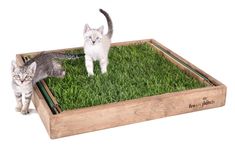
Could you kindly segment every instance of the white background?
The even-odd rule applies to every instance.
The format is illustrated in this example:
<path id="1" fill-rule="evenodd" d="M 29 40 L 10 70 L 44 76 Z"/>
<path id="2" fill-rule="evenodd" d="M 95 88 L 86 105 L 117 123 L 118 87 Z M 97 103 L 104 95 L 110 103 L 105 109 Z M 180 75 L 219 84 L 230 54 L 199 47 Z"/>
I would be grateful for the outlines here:
<path id="1" fill-rule="evenodd" d="M 234 52 L 235 48 L 234 42 L 235 36 L 235 6 L 232 1 L 224 0 L 197 0 L 193 1 L 185 0 L 164 0 L 160 1 L 156 0 L 146 0 L 138 1 L 118 0 L 114 1 L 108 0 L 97 1 L 83 0 L 72 1 L 68 0 L 62 1 L 57 0 L 53 1 L 45 0 L 36 1 L 30 0 L 17 0 L 13 1 L 9 0 L 0 0 L 0 7 L 0 84 L 1 88 L 0 107 L 0 147 L 54 147 L 149 147 L 213 147 L 235 147 L 235 142 L 234 138 L 235 130 L 235 74 L 234 70 L 235 56 Z M 153 38 L 177 53 L 222 82 L 227 85 L 227 101 L 224 107 L 154 120 L 120 127 L 82 134 L 54 140 L 50 139 L 37 113 L 34 111 L 30 115 L 24 116 L 14 111 L 15 101 L 11 86 L 10 63 L 15 57 L 16 53 L 37 51 L 82 46 L 84 41 L 82 36 L 84 24 L 88 23 L 93 27 L 98 27 L 102 24 L 107 28 L 105 18 L 98 12 L 98 8 L 102 8 L 108 12 L 113 19 L 114 31 L 113 42 L 141 39 Z M 34 109 L 33 105 L 29 108 Z"/>

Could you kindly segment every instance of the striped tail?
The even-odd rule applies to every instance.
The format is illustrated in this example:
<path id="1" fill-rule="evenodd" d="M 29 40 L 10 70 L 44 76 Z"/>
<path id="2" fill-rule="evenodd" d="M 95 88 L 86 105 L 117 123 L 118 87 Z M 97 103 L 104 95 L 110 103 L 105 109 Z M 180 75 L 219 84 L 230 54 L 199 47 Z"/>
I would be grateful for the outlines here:
<path id="1" fill-rule="evenodd" d="M 86 55 L 82 53 L 78 54 L 74 54 L 62 53 L 51 53 L 53 54 L 53 58 L 64 59 L 76 59 L 84 56 Z"/>
<path id="2" fill-rule="evenodd" d="M 45 53 L 47 52 L 41 52 L 41 53 L 34 57 L 35 58 L 30 59 L 27 61 L 26 62 L 24 65 L 27 66 L 31 64 L 35 61 L 40 63 L 40 61 L 45 61 L 53 59 L 77 59 L 83 56 L 84 56 L 86 55 L 82 53 L 80 54 L 69 54 L 65 53 L 53 52 Z"/>
<path id="3" fill-rule="evenodd" d="M 111 40 L 111 38 L 113 34 L 113 24 L 111 19 L 108 13 L 102 9 L 99 9 L 99 10 L 106 18 L 108 25 L 108 31 L 107 35 Z"/>

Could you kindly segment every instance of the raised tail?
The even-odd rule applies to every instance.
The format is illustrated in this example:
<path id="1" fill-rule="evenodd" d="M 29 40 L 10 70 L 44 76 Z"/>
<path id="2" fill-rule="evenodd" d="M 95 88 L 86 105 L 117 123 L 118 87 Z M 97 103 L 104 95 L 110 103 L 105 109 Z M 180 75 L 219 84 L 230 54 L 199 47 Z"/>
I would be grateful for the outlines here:
<path id="1" fill-rule="evenodd" d="M 113 24 L 111 19 L 108 13 L 102 9 L 99 9 L 99 10 L 106 18 L 108 26 L 108 31 L 107 35 L 110 39 L 112 37 L 113 33 Z"/>

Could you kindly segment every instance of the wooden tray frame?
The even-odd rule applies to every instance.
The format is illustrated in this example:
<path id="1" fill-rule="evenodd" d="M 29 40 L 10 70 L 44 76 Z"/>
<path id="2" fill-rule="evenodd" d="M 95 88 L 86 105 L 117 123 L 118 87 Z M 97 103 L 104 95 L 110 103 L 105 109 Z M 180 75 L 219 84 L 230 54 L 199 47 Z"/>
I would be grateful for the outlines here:
<path id="1" fill-rule="evenodd" d="M 55 114 L 48 105 L 38 85 L 34 86 L 34 95 L 32 99 L 34 105 L 51 139 L 67 136 L 88 132 L 109 128 L 124 125 L 145 121 L 180 114 L 218 107 L 225 105 L 226 91 L 226 86 L 217 80 L 178 55 L 153 39 L 148 39 L 146 40 L 142 40 L 126 42 L 113 43 L 112 46 L 117 46 L 146 42 L 156 49 L 156 51 L 162 54 L 167 59 L 176 65 L 183 71 L 199 80 L 207 85 L 207 87 L 195 89 L 152 96 L 114 103 L 79 109 L 65 111 L 61 112 L 57 109 L 59 113 Z M 17 64 L 23 64 L 24 62 L 22 57 L 29 55 L 34 56 L 40 52 L 33 52 L 35 53 L 16 54 Z M 45 82 L 41 80 L 41 86 L 42 84 L 55 105 L 57 105 L 56 99 L 52 95 Z M 55 50 L 62 52 L 66 50 L 72 50 L 78 48 L 71 48 L 67 49 Z"/>

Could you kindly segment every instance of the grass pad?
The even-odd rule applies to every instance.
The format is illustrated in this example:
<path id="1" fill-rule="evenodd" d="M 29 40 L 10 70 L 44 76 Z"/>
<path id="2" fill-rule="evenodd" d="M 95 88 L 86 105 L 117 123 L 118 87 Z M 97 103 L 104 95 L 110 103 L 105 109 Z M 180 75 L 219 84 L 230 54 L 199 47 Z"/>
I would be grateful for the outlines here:
<path id="1" fill-rule="evenodd" d="M 149 45 L 145 43 L 141 44 L 133 44 L 126 46 L 112 47 L 110 50 L 109 57 L 108 74 L 101 74 L 100 68 L 98 62 L 94 62 L 94 71 L 95 75 L 91 77 L 88 77 L 85 66 L 85 59 L 83 58 L 72 60 L 61 60 L 66 71 L 66 75 L 64 79 L 54 78 L 47 78 L 46 82 L 49 88 L 57 100 L 62 110 L 69 110 L 116 102 L 154 95 L 191 89 L 196 88 L 205 87 L 205 85 L 194 78 L 187 75 L 157 52 Z M 67 51 L 70 53 L 80 53 L 84 50 L 79 49 L 72 51 Z"/>

